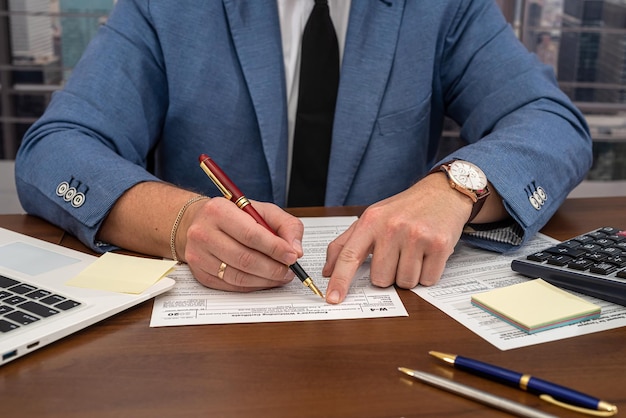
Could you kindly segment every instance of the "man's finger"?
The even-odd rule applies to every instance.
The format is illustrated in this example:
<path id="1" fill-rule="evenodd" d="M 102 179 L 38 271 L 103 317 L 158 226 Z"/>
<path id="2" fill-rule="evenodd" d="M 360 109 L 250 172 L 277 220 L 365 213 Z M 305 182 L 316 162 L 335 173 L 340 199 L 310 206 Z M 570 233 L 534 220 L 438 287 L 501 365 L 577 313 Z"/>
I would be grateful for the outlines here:
<path id="1" fill-rule="evenodd" d="M 372 238 L 369 233 L 361 234 L 358 228 L 355 228 L 348 242 L 347 241 L 339 253 L 336 260 L 327 289 L 326 302 L 333 304 L 341 303 L 345 298 L 352 281 L 357 270 L 364 261 L 369 255 L 369 250 L 372 244 Z"/>

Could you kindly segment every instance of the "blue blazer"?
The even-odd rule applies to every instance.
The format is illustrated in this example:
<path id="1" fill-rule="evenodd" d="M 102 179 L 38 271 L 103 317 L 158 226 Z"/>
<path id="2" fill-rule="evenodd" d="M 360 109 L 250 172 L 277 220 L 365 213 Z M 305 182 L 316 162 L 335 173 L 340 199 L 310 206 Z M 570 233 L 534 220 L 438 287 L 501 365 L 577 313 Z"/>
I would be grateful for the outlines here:
<path id="1" fill-rule="evenodd" d="M 250 198 L 285 205 L 287 172 L 287 104 L 280 30 L 276 1 L 270 0 L 119 0 L 110 17 L 85 52 L 64 89 L 55 94 L 47 110 L 24 138 L 16 160 L 16 184 L 23 208 L 68 230 L 93 248 L 99 248 L 94 235 L 117 198 L 138 182 L 161 179 L 209 195 L 219 194 L 196 163 L 199 153 L 211 155 Z M 445 115 L 462 125 L 461 137 L 469 144 L 447 157 L 469 160 L 480 166 L 503 198 L 508 211 L 522 229 L 526 240 L 545 224 L 569 193 L 584 177 L 591 164 L 591 142 L 583 117 L 557 86 L 551 69 L 543 65 L 519 43 L 493 0 L 362 0 L 352 1 L 335 116 L 326 205 L 368 205 L 406 189 L 421 178 L 435 163 Z M 477 240 L 483 247 L 498 250 L 510 249 L 510 244 Z M 156 162 L 150 171 L 146 170 L 152 158 Z"/>

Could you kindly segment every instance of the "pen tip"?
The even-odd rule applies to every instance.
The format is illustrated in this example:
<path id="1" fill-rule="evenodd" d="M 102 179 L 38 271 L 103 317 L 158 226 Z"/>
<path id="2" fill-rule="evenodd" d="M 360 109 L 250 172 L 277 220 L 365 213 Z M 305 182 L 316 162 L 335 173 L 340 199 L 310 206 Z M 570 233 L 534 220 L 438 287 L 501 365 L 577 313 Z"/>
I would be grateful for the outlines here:
<path id="1" fill-rule="evenodd" d="M 452 354 L 444 353 L 436 351 L 429 351 L 429 355 L 430 355 L 446 362 L 453 364 L 456 358 L 456 355 Z"/>
<path id="2" fill-rule="evenodd" d="M 398 370 L 401 372 L 411 376 L 413 375 L 413 370 L 410 369 L 405 367 L 398 367 Z"/>
<path id="3" fill-rule="evenodd" d="M 325 299 L 325 297 L 317 287 L 309 276 L 308 278 L 307 276 L 306 280 L 303 281 L 303 284 L 308 287 L 317 295 L 324 299 Z"/>
<path id="4" fill-rule="evenodd" d="M 311 283 L 310 287 L 315 294 L 319 296 L 323 299 L 325 299 L 325 295 L 311 282 Z"/>

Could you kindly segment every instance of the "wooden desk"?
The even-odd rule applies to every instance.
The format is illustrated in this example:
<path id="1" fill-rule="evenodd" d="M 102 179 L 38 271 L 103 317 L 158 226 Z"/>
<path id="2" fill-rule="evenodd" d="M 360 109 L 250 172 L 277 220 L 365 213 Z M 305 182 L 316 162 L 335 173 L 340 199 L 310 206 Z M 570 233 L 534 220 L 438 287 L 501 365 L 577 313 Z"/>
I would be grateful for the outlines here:
<path id="1" fill-rule="evenodd" d="M 508 351 L 499 350 L 409 291 L 399 290 L 400 295 L 409 313 L 409 317 L 383 319 L 149 328 L 151 301 L 111 318 L 0 368 L 0 412 L 1 416 L 124 417 L 232 416 L 253 417 L 362 417 L 462 416 L 471 417 L 508 416 L 503 413 L 429 386 L 405 378 L 395 369 L 399 366 L 412 367 L 447 377 L 560 416 L 582 416 L 545 403 L 532 395 L 442 366 L 426 354 L 430 349 L 463 354 L 568 385 L 617 404 L 622 414 L 626 414 L 626 330 L 622 328 Z M 626 226 L 626 197 L 599 199 L 579 199 L 567 201 L 542 232 L 563 240 L 600 226 Z M 84 248 L 74 239 L 39 219 L 27 216 L 0 216 L 0 226 L 75 248 Z M 352 214 L 359 212 L 357 208 L 298 210 L 297 216 Z"/>

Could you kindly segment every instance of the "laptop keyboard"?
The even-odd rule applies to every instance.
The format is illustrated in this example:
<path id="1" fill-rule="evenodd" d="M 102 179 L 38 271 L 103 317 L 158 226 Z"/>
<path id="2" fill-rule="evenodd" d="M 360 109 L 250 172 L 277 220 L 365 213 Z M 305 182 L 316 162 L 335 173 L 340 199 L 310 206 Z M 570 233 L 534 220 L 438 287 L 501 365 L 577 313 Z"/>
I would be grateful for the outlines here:
<path id="1" fill-rule="evenodd" d="M 0 337 L 14 330 L 54 317 L 76 308 L 82 304 L 77 301 L 56 293 L 4 276 L 0 275 Z"/>
<path id="2" fill-rule="evenodd" d="M 623 305 L 626 305 L 626 230 L 613 227 L 602 227 L 588 232 L 566 241 L 561 242 L 543 250 L 515 260 L 511 264 L 512 269 L 527 276 L 541 278 L 557 286 Z"/>

